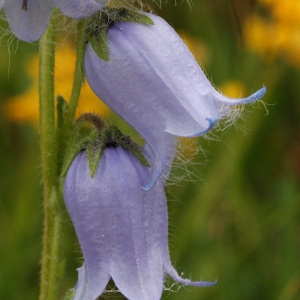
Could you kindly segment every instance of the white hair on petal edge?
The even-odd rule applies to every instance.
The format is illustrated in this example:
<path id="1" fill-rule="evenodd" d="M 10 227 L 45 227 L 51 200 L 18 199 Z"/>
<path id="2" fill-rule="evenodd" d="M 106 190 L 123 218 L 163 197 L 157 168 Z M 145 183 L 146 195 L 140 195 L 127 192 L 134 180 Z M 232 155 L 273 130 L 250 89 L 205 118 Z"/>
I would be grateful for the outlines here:
<path id="1" fill-rule="evenodd" d="M 206 165 L 207 161 L 206 155 L 204 149 L 200 146 L 199 142 L 199 138 L 195 137 L 191 138 L 183 138 L 179 137 L 181 138 L 177 138 L 177 144 L 176 155 L 173 162 L 171 171 L 169 176 L 166 182 L 166 186 L 177 185 L 181 185 L 187 182 L 192 182 L 199 183 L 199 181 L 202 181 L 198 174 L 199 169 Z M 203 156 L 203 160 L 199 159 L 199 155 Z"/>
<path id="2" fill-rule="evenodd" d="M 253 112 L 253 107 L 260 107 L 262 105 L 268 115 L 267 104 L 261 100 L 254 101 L 256 102 L 229 107 L 225 104 L 222 104 L 223 107 L 219 107 L 219 111 L 227 111 L 227 115 L 220 119 L 215 125 L 213 129 L 200 137 L 190 138 L 177 138 L 177 150 L 176 155 L 172 164 L 172 168 L 169 176 L 166 180 L 166 186 L 185 184 L 187 182 L 193 182 L 198 183 L 202 181 L 198 171 L 207 164 L 207 158 L 206 151 L 200 146 L 201 140 L 215 141 L 217 142 L 222 140 L 222 136 L 227 132 L 230 127 L 234 127 L 235 129 L 244 133 L 247 133 L 247 125 L 242 124 L 241 120 L 246 119 L 248 115 Z M 230 109 L 229 115 L 228 113 L 228 109 Z M 198 158 L 200 154 L 202 158 Z"/>

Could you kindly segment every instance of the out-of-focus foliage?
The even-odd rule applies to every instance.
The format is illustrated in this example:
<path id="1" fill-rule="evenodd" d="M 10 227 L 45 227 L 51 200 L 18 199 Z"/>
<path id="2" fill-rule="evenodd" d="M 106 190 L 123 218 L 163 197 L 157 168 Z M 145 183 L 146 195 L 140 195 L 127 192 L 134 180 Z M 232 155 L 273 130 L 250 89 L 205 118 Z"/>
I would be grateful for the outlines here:
<path id="1" fill-rule="evenodd" d="M 267 85 L 266 105 L 260 103 L 246 108 L 236 125 L 221 131 L 214 131 L 206 139 L 200 138 L 196 141 L 203 151 L 191 156 L 197 149 L 191 140 L 181 142 L 187 148 L 182 153 L 183 159 L 194 161 L 187 167 L 193 182 L 188 181 L 189 177 L 168 186 L 170 226 L 170 251 L 172 260 L 177 269 L 192 279 L 218 280 L 217 284 L 210 288 L 181 287 L 173 286 L 171 281 L 167 279 L 164 299 L 250 299 L 295 300 L 300 298 L 300 100 L 299 46 L 292 38 L 300 35 L 299 21 L 300 13 L 296 8 L 291 10 L 290 17 L 278 16 L 278 3 L 287 5 L 298 1 L 265 1 L 237 0 L 219 1 L 197 0 L 190 7 L 186 1 L 162 1 L 161 9 L 152 1 L 148 1 L 152 8 L 168 20 L 185 39 L 214 84 L 230 96 L 247 95 L 263 85 Z M 42 226 L 42 201 L 39 162 L 38 130 L 28 122 L 16 123 L 6 109 L 16 97 L 27 97 L 34 80 L 28 73 L 28 65 L 37 52 L 37 45 L 11 42 L 8 49 L 6 41 L 2 40 L 0 51 L 0 167 L 0 299 L 37 299 L 38 292 Z M 81 265 L 81 254 L 69 217 L 65 213 L 63 255 L 66 267 L 65 275 L 60 282 L 61 295 L 76 283 L 77 275 L 75 269 Z M 170 179 L 181 177 L 184 172 L 178 158 Z M 274 44 L 281 36 L 281 25 L 285 32 L 286 42 L 280 47 Z M 109 299 L 122 299 L 120 295 L 109 294 Z M 112 121 L 119 120 L 110 113 L 106 119 Z M 70 81 L 72 74 L 67 74 L 62 80 Z M 26 109 L 20 105 L 18 114 Z M 121 128 L 129 130 L 121 121 Z M 97 110 L 91 106 L 88 111 Z"/>

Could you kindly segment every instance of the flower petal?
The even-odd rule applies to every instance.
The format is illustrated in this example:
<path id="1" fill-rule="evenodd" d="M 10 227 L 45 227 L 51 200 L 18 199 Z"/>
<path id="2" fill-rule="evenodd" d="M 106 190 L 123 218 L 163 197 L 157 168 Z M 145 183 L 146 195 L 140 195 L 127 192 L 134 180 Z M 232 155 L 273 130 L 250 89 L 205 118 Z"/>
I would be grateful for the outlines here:
<path id="1" fill-rule="evenodd" d="M 163 289 L 163 277 L 164 277 L 161 247 L 161 244 L 167 244 L 167 235 L 165 240 L 155 238 L 155 235 L 161 232 L 162 228 L 156 228 L 155 220 L 163 218 L 167 222 L 165 197 L 163 189 L 157 186 L 149 192 L 144 192 L 140 187 L 142 183 L 148 176 L 149 170 L 138 161 L 127 154 L 125 157 L 124 151 L 120 148 L 114 152 L 105 150 L 105 163 L 110 164 L 111 176 L 110 180 L 113 187 L 118 181 L 118 188 L 114 187 L 114 193 L 111 203 L 114 211 L 113 224 L 115 235 L 114 243 L 112 246 L 112 252 L 113 256 L 112 261 L 111 275 L 118 288 L 126 298 L 133 300 L 159 300 Z M 162 200 L 165 204 L 160 208 Z M 123 170 L 122 175 L 119 170 Z"/>
<path id="2" fill-rule="evenodd" d="M 175 280 L 175 281 L 185 285 L 203 287 L 208 286 L 212 286 L 216 284 L 217 282 L 218 281 L 213 282 L 205 281 L 192 281 L 188 279 L 185 279 L 180 277 L 175 269 L 171 264 L 171 262 L 165 262 L 164 266 L 165 268 L 165 272 Z"/>
<path id="3" fill-rule="evenodd" d="M 222 102 L 229 105 L 233 105 L 244 104 L 255 101 L 263 97 L 266 91 L 265 87 L 246 98 L 233 99 L 220 94 L 212 85 L 203 72 L 192 54 L 172 27 L 161 18 L 151 14 L 151 18 L 154 22 L 162 40 L 164 39 L 166 44 L 168 44 L 173 54 L 169 56 L 171 58 L 170 65 L 173 65 L 173 69 L 177 66 L 177 70 L 172 71 L 178 76 L 174 76 L 177 81 L 176 88 L 183 89 L 182 85 L 188 81 L 189 85 L 186 86 L 185 92 L 189 97 L 182 97 L 182 101 L 191 103 L 196 111 L 201 115 L 201 108 L 199 105 L 199 96 L 202 95 L 204 102 L 208 101 L 207 98 L 214 102 Z M 152 47 L 151 52 L 154 57 L 162 57 L 159 53 L 163 50 L 158 48 L 155 43 L 155 47 Z M 146 43 L 140 44 L 146 47 L 151 47 L 151 43 L 147 35 Z M 157 65 L 163 63 L 163 61 L 157 61 Z M 171 72 L 169 76 L 172 76 Z"/>
<path id="4" fill-rule="evenodd" d="M 229 105 L 234 105 L 245 104 L 249 103 L 254 102 L 260 99 L 265 95 L 266 91 L 266 87 L 264 85 L 264 87 L 257 91 L 251 95 L 245 98 L 241 98 L 235 99 L 227 97 L 221 94 L 216 91 L 213 91 L 213 99 L 214 101 L 223 103 Z"/>
<path id="5" fill-rule="evenodd" d="M 150 177 L 142 183 L 142 189 L 145 191 L 149 191 L 156 183 L 161 176 L 163 182 L 167 178 L 171 168 L 173 160 L 175 156 L 176 152 L 176 137 L 166 133 L 162 132 L 153 131 L 154 134 L 147 136 L 147 141 L 145 147 L 145 151 L 147 160 L 151 163 L 151 167 L 152 173 Z"/>
<path id="6" fill-rule="evenodd" d="M 89 16 L 100 10 L 105 6 L 108 1 L 109 0 L 98 0 L 100 1 L 92 0 L 54 0 L 54 4 L 66 15 L 73 18 L 84 18 Z"/>
<path id="7" fill-rule="evenodd" d="M 162 292 L 164 276 L 162 246 L 167 247 L 167 211 L 165 195 L 161 183 L 149 192 L 144 192 L 140 187 L 143 181 L 149 177 L 149 169 L 143 165 L 133 156 L 125 150 L 119 147 L 106 149 L 101 157 L 98 169 L 93 179 L 91 180 L 85 152 L 78 154 L 69 169 L 64 186 L 64 196 L 66 205 L 73 222 L 84 255 L 85 267 L 79 268 L 79 279 L 76 288 L 75 299 L 96 299 L 103 291 L 111 275 L 122 294 L 132 300 L 159 300 Z M 160 226 L 163 221 L 164 227 Z M 163 232 L 164 239 L 161 238 Z"/>
<path id="8" fill-rule="evenodd" d="M 86 293 L 86 288 L 88 285 L 86 273 L 86 269 L 84 264 L 79 268 L 77 269 L 78 273 L 78 281 L 75 287 L 75 296 L 71 299 L 74 300 L 80 300 L 85 299 Z"/>
<path id="9" fill-rule="evenodd" d="M 151 189 L 162 173 L 167 162 L 172 162 L 174 155 L 174 143 L 169 141 L 170 137 L 167 133 L 182 136 L 190 136 L 199 135 L 210 129 L 214 122 L 218 117 L 218 112 L 214 106 L 205 114 L 213 121 L 211 122 L 204 118 L 199 123 L 181 104 L 172 91 L 165 87 L 165 84 L 143 57 L 140 56 L 138 48 L 130 43 L 125 35 L 125 38 L 120 31 L 120 36 L 109 34 L 114 43 L 110 53 L 110 61 L 106 62 L 100 59 L 95 53 L 89 44 L 86 50 L 85 64 L 86 76 L 92 89 L 108 106 L 123 118 L 141 134 L 145 139 L 147 144 L 145 149 L 153 172 L 150 180 L 144 183 L 144 189 L 147 190 Z M 130 53 L 136 58 L 134 63 L 124 55 L 124 44 L 127 44 L 125 53 Z M 203 113 L 205 112 L 205 105 L 202 105 Z"/>
<path id="10" fill-rule="evenodd" d="M 99 190 L 99 182 L 95 179 L 91 179 L 86 155 L 84 152 L 78 154 L 69 169 L 64 186 L 64 195 L 65 203 L 71 218 L 74 224 L 75 230 L 83 252 L 85 264 L 85 271 L 81 270 L 76 290 L 75 299 L 96 299 L 104 290 L 109 280 L 110 276 L 109 268 L 111 261 L 111 236 L 104 231 L 110 225 L 112 212 L 110 206 L 109 199 L 102 199 Z M 84 292 L 84 296 L 80 294 Z"/>
<path id="11" fill-rule="evenodd" d="M 16 37 L 24 41 L 31 42 L 38 40 L 45 30 L 49 22 L 52 8 L 52 0 L 28 0 L 27 5 L 27 10 L 22 9 L 22 1 L 18 0 L 8 0 L 4 2 L 3 7 L 8 22 L 11 30 Z"/>

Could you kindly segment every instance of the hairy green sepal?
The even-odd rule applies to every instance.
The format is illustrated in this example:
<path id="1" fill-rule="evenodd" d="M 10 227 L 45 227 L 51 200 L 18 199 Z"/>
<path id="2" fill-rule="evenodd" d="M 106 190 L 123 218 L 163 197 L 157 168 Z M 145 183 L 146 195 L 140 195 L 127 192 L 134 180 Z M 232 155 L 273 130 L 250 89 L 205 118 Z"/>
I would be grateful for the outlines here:
<path id="1" fill-rule="evenodd" d="M 129 136 L 125 135 L 116 127 L 112 125 L 106 126 L 102 120 L 98 115 L 88 113 L 81 116 L 74 125 L 71 135 L 67 144 L 67 148 L 62 170 L 62 178 L 65 177 L 69 167 L 76 156 L 81 151 L 86 151 L 90 170 L 91 177 L 93 178 L 97 170 L 100 158 L 105 149 L 112 148 L 121 147 L 132 153 L 143 165 L 150 167 L 150 166 L 140 148 L 137 144 L 133 142 Z"/>
<path id="2" fill-rule="evenodd" d="M 116 127 L 112 125 L 110 125 L 103 129 L 101 133 L 101 138 L 100 138 L 103 144 L 102 143 L 101 154 L 102 154 L 105 149 L 111 147 L 115 147 L 119 146 L 127 150 L 133 154 L 142 164 L 148 167 L 150 167 L 150 166 L 143 154 L 139 146 L 134 142 L 133 142 L 129 136 L 125 135 Z"/>

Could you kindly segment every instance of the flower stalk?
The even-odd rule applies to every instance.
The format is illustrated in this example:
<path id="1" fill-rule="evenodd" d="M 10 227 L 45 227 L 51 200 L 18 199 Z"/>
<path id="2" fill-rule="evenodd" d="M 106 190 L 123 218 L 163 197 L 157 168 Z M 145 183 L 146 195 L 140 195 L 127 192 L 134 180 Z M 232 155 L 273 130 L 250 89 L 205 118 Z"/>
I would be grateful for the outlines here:
<path id="1" fill-rule="evenodd" d="M 44 200 L 43 198 L 44 215 L 43 246 L 41 267 L 40 300 L 49 300 L 56 299 L 57 287 L 57 281 L 59 277 L 58 264 L 58 257 L 60 240 L 61 218 L 58 206 L 59 201 L 58 184 L 57 153 L 58 146 L 57 139 L 55 121 L 54 90 L 54 74 L 55 52 L 55 41 L 54 28 L 52 22 L 53 16 L 49 25 L 44 34 L 40 39 L 39 60 L 39 90 L 40 112 L 40 138 L 41 160 Z"/>
<path id="2" fill-rule="evenodd" d="M 64 132 L 66 132 L 70 127 L 73 121 L 75 114 L 80 95 L 81 88 L 84 80 L 84 75 L 83 64 L 85 48 L 86 45 L 85 40 L 86 19 L 80 20 L 77 25 L 77 41 L 76 58 L 75 73 L 70 101 L 68 109 L 68 113 L 64 125 Z"/>
<path id="3" fill-rule="evenodd" d="M 69 104 L 67 104 L 63 98 L 59 99 L 59 96 L 57 105 L 59 104 L 59 100 L 62 100 L 61 104 L 66 106 L 64 108 L 60 108 L 57 106 L 58 113 L 62 114 L 60 119 L 58 115 L 58 131 L 57 133 L 59 142 L 58 157 L 58 168 L 60 176 L 61 174 L 61 168 L 63 164 L 63 160 L 65 156 L 65 141 L 69 139 L 69 134 L 76 112 L 78 104 L 82 86 L 84 81 L 84 68 L 83 63 L 86 44 L 86 18 L 77 22 L 77 36 L 76 57 L 74 77 L 72 89 Z"/>

